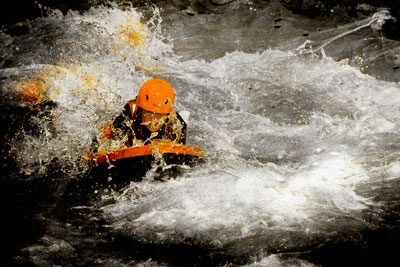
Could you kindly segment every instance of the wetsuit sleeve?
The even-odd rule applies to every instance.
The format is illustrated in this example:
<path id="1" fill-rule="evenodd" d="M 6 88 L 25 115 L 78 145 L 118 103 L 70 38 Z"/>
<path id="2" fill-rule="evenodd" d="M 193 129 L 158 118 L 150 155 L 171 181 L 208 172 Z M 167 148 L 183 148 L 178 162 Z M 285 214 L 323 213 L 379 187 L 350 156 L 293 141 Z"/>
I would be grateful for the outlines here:
<path id="1" fill-rule="evenodd" d="M 187 127 L 187 125 L 181 116 L 177 113 L 177 117 L 179 120 L 182 126 L 180 135 L 178 139 L 178 143 L 182 144 L 186 144 Z"/>
<path id="2" fill-rule="evenodd" d="M 170 140 L 175 143 L 182 144 L 186 144 L 186 134 L 187 128 L 186 124 L 181 116 L 177 113 L 173 114 L 174 118 L 169 121 L 165 130 L 164 129 L 165 133 L 160 136 L 163 137 L 161 138 Z"/>
<path id="3" fill-rule="evenodd" d="M 132 129 L 131 128 L 132 120 L 131 111 L 129 105 L 130 104 L 126 104 L 121 114 L 114 119 L 113 124 L 114 129 L 117 129 L 121 131 L 126 134 L 131 134 Z"/>

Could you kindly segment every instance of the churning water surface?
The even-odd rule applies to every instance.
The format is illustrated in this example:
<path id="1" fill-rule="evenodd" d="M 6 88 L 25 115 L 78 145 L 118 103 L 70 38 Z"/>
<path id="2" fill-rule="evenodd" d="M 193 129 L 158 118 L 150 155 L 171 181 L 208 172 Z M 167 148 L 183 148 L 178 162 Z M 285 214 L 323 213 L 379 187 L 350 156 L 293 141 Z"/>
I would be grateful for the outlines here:
<path id="1" fill-rule="evenodd" d="M 373 255 L 391 255 L 390 247 L 382 254 L 373 242 L 387 242 L 375 237 L 374 233 L 386 233 L 395 227 L 398 219 L 400 163 L 399 159 L 400 95 L 398 79 L 388 74 L 397 72 L 390 64 L 396 64 L 396 45 L 378 34 L 379 28 L 390 16 L 383 10 L 371 16 L 336 27 L 325 25 L 322 31 L 312 32 L 311 26 L 303 26 L 311 34 L 295 38 L 295 21 L 303 22 L 299 17 L 277 14 L 276 6 L 262 9 L 246 4 L 235 4 L 226 13 L 189 17 L 175 10 L 154 7 L 143 10 L 111 6 L 93 8 L 84 13 L 54 14 L 33 21 L 22 35 L 1 34 L 3 65 L 0 70 L 4 110 L 13 129 L 5 141 L 9 150 L 5 153 L 15 164 L 9 174 L 15 179 L 25 180 L 36 186 L 44 184 L 51 190 L 30 215 L 41 230 L 13 254 L 16 262 L 32 263 L 40 266 L 61 265 L 206 265 L 310 266 L 320 263 L 324 264 L 364 262 L 363 256 L 379 262 Z M 135 97 L 141 84 L 151 77 L 161 77 L 171 82 L 177 94 L 176 108 L 188 114 L 188 143 L 205 148 L 206 158 L 204 163 L 183 171 L 179 176 L 154 182 L 151 170 L 141 182 L 133 183 L 117 191 L 104 186 L 91 187 L 85 175 L 89 168 L 84 154 L 91 149 L 93 139 L 100 136 L 99 128 L 117 116 L 126 102 Z M 277 34 L 269 23 L 293 24 L 285 32 Z M 371 64 L 384 57 L 386 64 Z M 82 182 L 87 188 L 70 186 Z M 345 258 L 345 254 L 356 257 L 350 260 Z M 276 16 L 285 17 L 282 23 Z M 115 142 L 109 148 L 121 145 Z"/>

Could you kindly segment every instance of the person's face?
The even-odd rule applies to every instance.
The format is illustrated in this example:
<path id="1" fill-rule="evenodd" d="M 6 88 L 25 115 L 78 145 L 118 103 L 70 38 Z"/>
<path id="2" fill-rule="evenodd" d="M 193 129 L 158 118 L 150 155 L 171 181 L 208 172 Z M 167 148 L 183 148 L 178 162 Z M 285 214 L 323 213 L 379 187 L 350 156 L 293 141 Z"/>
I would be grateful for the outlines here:
<path id="1" fill-rule="evenodd" d="M 157 131 L 162 127 L 166 120 L 168 114 L 163 114 L 155 113 L 145 110 L 143 110 L 142 115 L 142 124 L 146 126 L 151 132 L 155 132 Z"/>

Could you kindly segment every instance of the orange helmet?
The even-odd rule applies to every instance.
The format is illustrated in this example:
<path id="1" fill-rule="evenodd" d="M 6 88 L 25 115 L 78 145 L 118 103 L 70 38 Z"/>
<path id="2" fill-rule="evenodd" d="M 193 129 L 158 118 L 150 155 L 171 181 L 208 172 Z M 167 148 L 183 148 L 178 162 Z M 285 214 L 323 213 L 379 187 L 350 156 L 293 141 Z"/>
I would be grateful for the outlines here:
<path id="1" fill-rule="evenodd" d="M 138 95 L 136 99 L 136 105 L 146 110 L 156 113 L 170 113 L 172 110 L 172 104 L 174 104 L 175 98 L 174 90 L 170 83 L 162 79 L 153 78 L 147 81 L 143 84 L 139 91 Z"/>

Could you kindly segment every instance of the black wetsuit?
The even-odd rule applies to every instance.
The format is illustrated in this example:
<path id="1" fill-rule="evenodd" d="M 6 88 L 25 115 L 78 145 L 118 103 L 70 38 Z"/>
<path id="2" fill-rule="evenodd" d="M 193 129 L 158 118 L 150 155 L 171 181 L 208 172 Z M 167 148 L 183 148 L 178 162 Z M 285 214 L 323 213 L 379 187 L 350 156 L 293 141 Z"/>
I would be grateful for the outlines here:
<path id="1" fill-rule="evenodd" d="M 150 139 L 152 133 L 146 126 L 142 124 L 142 113 L 143 109 L 138 106 L 136 113 L 134 114 L 134 118 L 132 118 L 132 112 L 129 103 L 124 106 L 123 112 L 115 119 L 113 123 L 114 127 L 114 131 L 117 131 L 124 135 L 128 135 L 128 145 L 132 146 L 134 139 L 144 140 L 146 144 L 150 143 L 151 139 L 160 139 L 169 140 L 181 144 L 186 144 L 186 139 L 187 126 L 182 118 L 177 112 L 175 116 L 169 115 L 165 124 L 157 131 L 157 135 Z M 114 132 L 113 135 L 114 138 Z"/>

